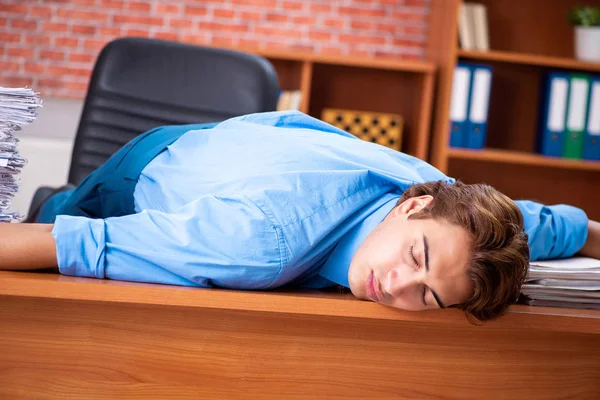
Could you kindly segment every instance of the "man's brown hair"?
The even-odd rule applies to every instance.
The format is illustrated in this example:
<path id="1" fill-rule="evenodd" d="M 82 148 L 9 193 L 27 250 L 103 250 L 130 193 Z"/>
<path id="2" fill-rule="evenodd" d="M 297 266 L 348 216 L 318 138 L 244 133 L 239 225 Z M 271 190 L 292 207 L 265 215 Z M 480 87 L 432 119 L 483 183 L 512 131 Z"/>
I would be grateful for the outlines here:
<path id="1" fill-rule="evenodd" d="M 471 297 L 463 303 L 455 306 L 465 311 L 470 321 L 474 322 L 473 318 L 480 321 L 490 320 L 502 314 L 517 298 L 527 274 L 529 262 L 528 238 L 524 231 L 523 217 L 518 207 L 510 198 L 488 185 L 482 184 L 467 185 L 459 181 L 453 184 L 439 181 L 414 185 L 404 192 L 399 203 L 409 198 L 431 194 L 433 201 L 421 211 L 410 215 L 409 219 L 421 219 L 430 218 L 443 220 L 466 229 L 470 237 L 469 262 L 469 276 L 473 289 Z"/>

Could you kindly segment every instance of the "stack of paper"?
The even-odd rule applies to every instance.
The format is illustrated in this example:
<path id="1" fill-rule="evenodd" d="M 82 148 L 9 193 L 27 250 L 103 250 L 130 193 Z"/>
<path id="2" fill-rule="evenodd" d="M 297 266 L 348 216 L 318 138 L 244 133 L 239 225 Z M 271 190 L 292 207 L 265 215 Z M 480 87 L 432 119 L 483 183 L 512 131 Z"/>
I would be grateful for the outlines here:
<path id="1" fill-rule="evenodd" d="M 19 177 L 21 170 L 27 162 L 18 152 L 18 139 L 14 136 L 15 132 L 20 131 L 22 127 L 33 122 L 38 115 L 38 109 L 42 106 L 42 102 L 37 93 L 27 88 L 5 88 L 0 85 L 0 222 L 11 222 L 23 217 L 18 213 L 10 211 L 11 202 L 19 189 Z"/>
<path id="2" fill-rule="evenodd" d="M 522 293 L 525 297 L 525 302 L 531 305 L 558 307 L 585 308 L 600 309 L 600 260 L 584 257 L 575 257 L 567 259 L 531 262 L 527 280 L 522 289 Z"/>

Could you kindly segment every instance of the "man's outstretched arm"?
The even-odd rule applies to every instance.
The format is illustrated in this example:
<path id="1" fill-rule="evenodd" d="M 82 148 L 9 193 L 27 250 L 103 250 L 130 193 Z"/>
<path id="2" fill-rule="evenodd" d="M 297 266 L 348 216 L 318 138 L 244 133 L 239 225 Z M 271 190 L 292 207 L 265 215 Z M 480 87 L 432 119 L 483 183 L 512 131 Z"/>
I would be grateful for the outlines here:
<path id="1" fill-rule="evenodd" d="M 58 268 L 56 253 L 56 244 L 52 234 L 53 224 L 2 223 L 0 226 L 0 270 L 30 270 L 52 268 Z"/>
<path id="2" fill-rule="evenodd" d="M 589 221 L 588 226 L 588 235 L 585 244 L 579 253 L 580 255 L 595 258 L 600 260 L 600 222 L 593 221 Z"/>

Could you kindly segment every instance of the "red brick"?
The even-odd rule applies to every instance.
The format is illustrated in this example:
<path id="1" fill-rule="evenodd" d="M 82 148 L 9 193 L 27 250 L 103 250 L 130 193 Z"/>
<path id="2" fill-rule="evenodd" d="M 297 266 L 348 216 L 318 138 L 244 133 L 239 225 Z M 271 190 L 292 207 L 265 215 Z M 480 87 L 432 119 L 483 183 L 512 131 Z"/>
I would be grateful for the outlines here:
<path id="1" fill-rule="evenodd" d="M 92 26 L 86 25 L 72 25 L 71 30 L 74 33 L 82 35 L 95 35 L 96 33 L 96 28 Z"/>
<path id="2" fill-rule="evenodd" d="M 404 4 L 405 6 L 409 6 L 424 7 L 428 5 L 428 2 L 424 0 L 404 0 Z"/>
<path id="3" fill-rule="evenodd" d="M 21 64 L 21 62 L 15 61 L 4 61 L 0 60 L 0 69 L 3 73 L 6 72 L 18 72 Z"/>
<path id="4" fill-rule="evenodd" d="M 95 57 L 90 54 L 84 53 L 70 53 L 68 57 L 69 62 L 74 62 L 91 63 L 94 61 Z"/>
<path id="5" fill-rule="evenodd" d="M 70 91 L 86 92 L 88 88 L 88 82 L 67 81 L 64 83 L 64 87 Z"/>
<path id="6" fill-rule="evenodd" d="M 213 16 L 219 18 L 233 18 L 235 14 L 235 13 L 233 10 L 229 9 L 215 9 L 213 12 Z"/>
<path id="7" fill-rule="evenodd" d="M 407 47 L 423 47 L 424 43 L 415 40 L 405 39 L 395 39 L 393 40 L 393 44 L 394 46 Z"/>
<path id="8" fill-rule="evenodd" d="M 200 33 L 196 34 L 186 34 L 182 36 L 182 41 L 186 43 L 192 44 L 196 44 L 200 45 L 208 43 L 206 38 L 204 34 L 203 33 Z"/>
<path id="9" fill-rule="evenodd" d="M 25 77 L 9 76 L 3 76 L 2 78 L 2 82 L 3 86 L 8 87 L 23 87 L 27 86 L 29 87 L 33 87 L 33 77 L 23 78 Z"/>
<path id="10" fill-rule="evenodd" d="M 50 45 L 50 41 L 51 43 L 50 37 L 46 36 L 38 35 L 27 35 L 25 39 L 26 40 L 26 44 L 31 45 Z"/>
<path id="11" fill-rule="evenodd" d="M 207 14 L 207 9 L 204 7 L 186 6 L 184 11 L 184 15 L 186 15 L 203 16 Z"/>
<path id="12" fill-rule="evenodd" d="M 26 15 L 28 11 L 28 8 L 26 4 L 4 4 L 0 3 L 0 12 L 12 13 L 13 14 Z"/>
<path id="13" fill-rule="evenodd" d="M 248 49 L 257 49 L 261 46 L 261 41 L 257 39 L 253 39 L 241 38 L 239 41 L 239 45 L 241 48 Z"/>
<path id="14" fill-rule="evenodd" d="M 67 32 L 68 30 L 68 25 L 65 23 L 48 22 L 44 22 L 42 26 L 42 30 L 45 32 Z"/>
<path id="15" fill-rule="evenodd" d="M 345 16 L 343 15 L 354 16 L 365 16 L 382 17 L 386 15 L 385 10 L 381 9 L 360 8 L 356 7 L 339 7 L 339 14 Z"/>
<path id="16" fill-rule="evenodd" d="M 365 50 L 354 49 L 350 49 L 348 55 L 349 57 L 358 58 L 369 58 L 371 57 L 371 53 L 369 51 Z"/>
<path id="17" fill-rule="evenodd" d="M 346 21 L 342 19 L 337 19 L 327 18 L 329 19 L 324 19 L 322 22 L 325 27 L 341 29 L 345 27 L 346 25 Z"/>
<path id="18" fill-rule="evenodd" d="M 329 13 L 333 10 L 332 9 L 331 5 L 323 4 L 319 4 L 309 3 L 308 6 L 308 10 L 311 14 L 314 13 Z"/>
<path id="19" fill-rule="evenodd" d="M 289 29 L 275 28 L 267 26 L 258 26 L 253 29 L 255 33 L 269 36 L 273 38 L 283 37 L 288 38 L 299 38 L 303 35 L 301 31 L 293 29 Z"/>
<path id="20" fill-rule="evenodd" d="M 251 21 L 259 20 L 263 19 L 263 14 L 259 12 L 242 12 L 241 15 L 241 19 L 244 20 L 253 20 Z"/>
<path id="21" fill-rule="evenodd" d="M 277 0 L 231 0 L 232 4 L 234 8 L 239 5 L 246 5 L 257 6 L 264 9 L 272 9 L 276 7 L 277 5 Z"/>
<path id="22" fill-rule="evenodd" d="M 60 80 L 56 79 L 40 79 L 38 83 L 40 88 L 59 88 L 63 86 L 63 84 Z"/>
<path id="23" fill-rule="evenodd" d="M 287 51 L 294 51 L 306 53 L 310 53 L 314 52 L 314 45 L 310 44 L 287 44 L 276 42 L 266 42 L 265 45 L 268 49 Z"/>
<path id="24" fill-rule="evenodd" d="M 325 47 L 321 47 L 321 49 L 320 53 L 325 55 L 336 56 L 342 56 L 345 54 L 343 49 L 338 47 L 327 46 Z"/>
<path id="25" fill-rule="evenodd" d="M 58 66 L 48 66 L 48 73 L 52 75 L 59 76 L 63 76 L 67 75 L 74 76 L 89 77 L 91 71 L 87 68 L 62 67 Z"/>
<path id="26" fill-rule="evenodd" d="M 31 6 L 30 8 L 29 15 L 33 17 L 42 17 L 46 18 L 51 16 L 52 14 L 52 8 L 48 6 Z"/>
<path id="27" fill-rule="evenodd" d="M 213 35 L 212 40 L 212 44 L 216 46 L 231 47 L 233 47 L 235 43 L 235 39 L 233 37 L 225 36 Z"/>
<path id="28" fill-rule="evenodd" d="M 304 8 L 304 4 L 301 2 L 284 1 L 282 5 L 283 8 L 287 11 L 298 11 L 303 9 Z"/>
<path id="29" fill-rule="evenodd" d="M 366 36 L 347 34 L 340 34 L 339 37 L 340 42 L 345 43 L 350 43 L 373 44 L 385 44 L 386 41 L 384 37 L 378 36 Z"/>
<path id="30" fill-rule="evenodd" d="M 21 42 L 22 34 L 18 33 L 12 33 L 0 32 L 0 43 L 17 43 Z"/>
<path id="31" fill-rule="evenodd" d="M 125 2 L 121 0 L 102 0 L 100 4 L 101 8 L 106 8 L 119 10 L 123 10 L 125 7 Z"/>
<path id="32" fill-rule="evenodd" d="M 175 28 L 186 29 L 191 29 L 193 25 L 193 21 L 186 19 L 171 19 L 170 22 L 170 26 Z"/>
<path id="33" fill-rule="evenodd" d="M 177 4 L 157 4 L 156 7 L 156 13 L 161 14 L 181 14 L 181 6 Z"/>
<path id="34" fill-rule="evenodd" d="M 373 30 L 375 26 L 376 25 L 372 22 L 364 21 L 359 21 L 353 20 L 350 25 L 352 29 L 361 30 Z"/>
<path id="35" fill-rule="evenodd" d="M 27 73 L 35 74 L 39 75 L 44 73 L 46 68 L 44 64 L 38 63 L 32 63 L 28 62 L 24 64 L 24 71 Z"/>
<path id="36" fill-rule="evenodd" d="M 162 26 L 164 21 L 163 22 L 163 18 L 157 17 L 136 16 L 128 15 L 114 15 L 114 24 L 130 24 L 147 25 Z"/>
<path id="37" fill-rule="evenodd" d="M 385 33 L 391 33 L 393 34 L 398 32 L 401 28 L 396 24 L 377 24 L 376 29 L 377 31 Z"/>
<path id="38" fill-rule="evenodd" d="M 150 33 L 148 30 L 136 29 L 129 29 L 125 31 L 125 36 L 136 37 L 143 37 L 145 38 L 150 37 Z"/>
<path id="39" fill-rule="evenodd" d="M 121 29 L 119 28 L 111 28 L 101 27 L 98 32 L 100 36 L 107 37 L 117 37 L 121 36 Z"/>
<path id="40" fill-rule="evenodd" d="M 315 26 L 317 22 L 315 18 L 306 16 L 296 16 L 291 19 L 294 24 L 303 25 Z"/>
<path id="41" fill-rule="evenodd" d="M 179 39 L 179 35 L 177 33 L 173 32 L 156 32 L 152 37 L 159 39 L 171 41 L 176 41 Z"/>
<path id="42" fill-rule="evenodd" d="M 7 27 L 8 25 L 8 20 L 5 18 L 0 18 L 0 27 Z"/>
<path id="43" fill-rule="evenodd" d="M 87 6 L 96 6 L 96 0 L 71 0 L 69 1 L 73 4 Z"/>
<path id="44" fill-rule="evenodd" d="M 267 21 L 276 22 L 285 22 L 289 20 L 288 16 L 283 14 L 267 13 L 266 15 L 266 19 Z"/>
<path id="45" fill-rule="evenodd" d="M 109 14 L 103 12 L 85 11 L 76 10 L 59 8 L 57 11 L 57 15 L 62 18 L 68 19 L 69 21 L 76 20 L 80 20 L 100 22 L 104 23 L 109 21 Z"/>
<path id="46" fill-rule="evenodd" d="M 131 11 L 142 12 L 150 12 L 151 8 L 151 4 L 142 2 L 129 2 L 127 6 L 127 10 Z"/>
<path id="47" fill-rule="evenodd" d="M 399 11 L 397 12 L 393 12 L 391 16 L 395 19 L 401 21 L 427 21 L 429 17 L 428 14 L 417 13 L 413 13 L 404 11 Z"/>
<path id="48" fill-rule="evenodd" d="M 64 60 L 65 56 L 65 52 L 60 51 L 40 50 L 39 55 L 40 59 L 46 59 L 51 60 L 60 61 Z"/>
<path id="49" fill-rule="evenodd" d="M 84 49 L 100 51 L 106 44 L 108 42 L 105 40 L 89 39 L 85 39 L 83 43 L 83 47 Z"/>
<path id="50" fill-rule="evenodd" d="M 421 34 L 423 35 L 427 33 L 427 29 L 426 27 L 416 26 L 404 26 L 406 27 L 402 27 L 402 32 L 409 34 Z"/>
<path id="51" fill-rule="evenodd" d="M 330 32 L 314 31 L 310 31 L 308 34 L 310 40 L 319 41 L 329 41 L 331 40 L 333 36 Z"/>
<path id="52" fill-rule="evenodd" d="M 55 46 L 62 47 L 77 47 L 80 41 L 76 38 L 68 37 L 56 37 L 54 40 Z"/>
<path id="53" fill-rule="evenodd" d="M 36 30 L 37 28 L 37 21 L 27 20 L 18 19 L 14 19 L 12 20 L 11 21 L 11 28 L 30 30 Z"/>
<path id="54" fill-rule="evenodd" d="M 201 22 L 197 24 L 197 29 L 203 31 L 216 32 L 220 31 L 233 32 L 247 32 L 248 28 L 246 24 L 239 24 L 233 23 L 229 24 L 223 23 L 205 22 Z"/>
<path id="55" fill-rule="evenodd" d="M 21 57 L 30 59 L 34 57 L 34 49 L 30 48 L 25 48 L 18 47 L 14 48 L 7 48 L 7 53 L 9 57 Z"/>

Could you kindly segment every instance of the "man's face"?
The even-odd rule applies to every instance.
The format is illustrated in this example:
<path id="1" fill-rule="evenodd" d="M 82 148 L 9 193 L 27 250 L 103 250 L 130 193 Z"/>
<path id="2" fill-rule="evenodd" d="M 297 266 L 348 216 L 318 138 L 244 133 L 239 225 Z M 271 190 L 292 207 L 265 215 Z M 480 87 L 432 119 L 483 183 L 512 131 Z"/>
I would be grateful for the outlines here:
<path id="1" fill-rule="evenodd" d="M 416 219 L 408 220 L 408 216 L 418 211 L 429 204 L 433 198 L 429 195 L 409 199 L 394 208 L 384 221 L 373 230 L 361 245 L 352 259 L 348 276 L 351 290 L 357 298 L 375 301 L 385 305 L 405 310 L 418 310 L 433 309 L 461 303 L 468 299 L 472 290 L 467 273 L 468 250 L 469 242 L 466 230 L 441 220 L 425 219 Z"/>

